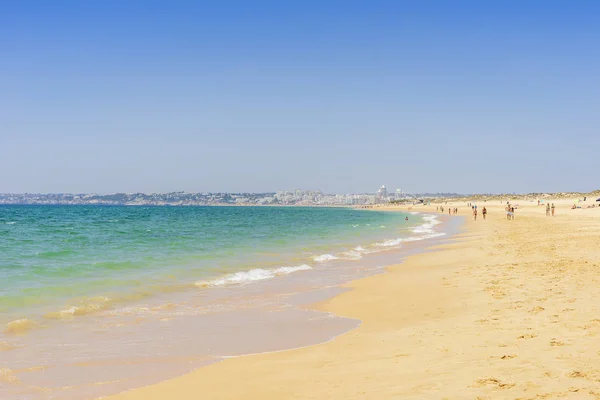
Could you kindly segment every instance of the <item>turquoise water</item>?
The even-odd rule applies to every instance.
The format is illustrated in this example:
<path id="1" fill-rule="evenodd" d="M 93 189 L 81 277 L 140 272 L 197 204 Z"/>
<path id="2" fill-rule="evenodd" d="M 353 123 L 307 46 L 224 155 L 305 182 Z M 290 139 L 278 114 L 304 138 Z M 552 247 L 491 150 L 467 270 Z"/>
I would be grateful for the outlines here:
<path id="1" fill-rule="evenodd" d="M 352 254 L 353 249 L 364 250 L 380 241 L 396 238 L 403 232 L 421 223 L 420 217 L 411 214 L 409 221 L 404 221 L 407 214 L 336 208 L 190 207 L 24 206 L 1 206 L 0 211 L 0 314 L 5 322 L 17 318 L 44 318 L 68 306 L 78 306 L 85 312 L 108 307 L 119 302 L 134 301 L 155 294 L 221 284 L 246 284 L 256 279 L 271 278 L 280 273 L 289 273 L 312 267 L 324 258 Z"/>

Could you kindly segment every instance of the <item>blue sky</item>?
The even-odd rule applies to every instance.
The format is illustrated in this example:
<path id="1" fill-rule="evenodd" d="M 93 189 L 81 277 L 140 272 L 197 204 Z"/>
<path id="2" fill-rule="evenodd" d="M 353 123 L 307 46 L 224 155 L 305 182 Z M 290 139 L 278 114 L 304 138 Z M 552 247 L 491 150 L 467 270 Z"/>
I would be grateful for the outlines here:
<path id="1" fill-rule="evenodd" d="M 221 1 L 217 2 L 149 1 L 0 1 L 0 192 L 268 191 L 301 188 L 338 192 L 372 192 L 382 184 L 407 191 L 500 192 L 591 190 L 600 189 L 597 162 L 600 158 L 600 2 L 528 1 L 476 2 L 446 1 Z"/>

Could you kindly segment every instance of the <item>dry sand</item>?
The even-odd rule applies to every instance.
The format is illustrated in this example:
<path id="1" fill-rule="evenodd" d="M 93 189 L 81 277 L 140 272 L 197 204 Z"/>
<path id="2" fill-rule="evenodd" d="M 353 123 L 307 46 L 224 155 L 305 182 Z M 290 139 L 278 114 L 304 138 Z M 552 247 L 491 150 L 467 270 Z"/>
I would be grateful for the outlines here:
<path id="1" fill-rule="evenodd" d="M 328 343 L 295 350 L 235 358 L 203 368 L 182 377 L 110 397 L 111 400 L 224 399 L 472 399 L 600 399 L 600 208 L 569 210 L 572 200 L 561 200 L 557 205 L 557 217 L 546 217 L 544 209 L 532 203 L 520 205 L 514 221 L 506 221 L 502 204 L 488 204 L 488 221 L 468 219 L 467 230 L 453 243 L 410 258 L 404 263 L 390 267 L 387 273 L 351 282 L 352 290 L 315 306 L 337 314 L 362 319 L 361 327 Z M 460 214 L 471 214 L 461 201 Z M 436 210 L 434 205 L 428 208 L 414 206 L 413 210 Z"/>

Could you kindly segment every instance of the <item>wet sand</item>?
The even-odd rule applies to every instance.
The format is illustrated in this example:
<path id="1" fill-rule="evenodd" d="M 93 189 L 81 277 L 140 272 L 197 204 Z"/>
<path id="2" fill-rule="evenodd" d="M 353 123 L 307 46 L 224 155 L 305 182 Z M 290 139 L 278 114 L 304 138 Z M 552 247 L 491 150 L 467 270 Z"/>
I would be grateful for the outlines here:
<path id="1" fill-rule="evenodd" d="M 395 398 L 418 399 L 539 399 L 543 398 L 600 399 L 600 250 L 600 208 L 569 210 L 572 201 L 557 202 L 556 217 L 546 217 L 544 209 L 532 203 L 520 204 L 514 221 L 507 221 L 502 203 L 486 204 L 489 212 L 487 221 L 468 219 L 468 230 L 451 243 L 437 246 L 434 251 L 411 256 L 404 263 L 389 267 L 386 273 L 357 280 L 347 285 L 351 290 L 312 306 L 316 309 L 363 321 L 359 327 L 327 343 L 293 350 L 231 358 L 162 383 L 112 396 L 110 400 L 223 399 L 255 398 L 260 399 L 384 399 Z M 470 209 L 459 203 L 460 215 L 470 215 Z M 413 207 L 413 211 L 435 211 L 433 207 Z"/>

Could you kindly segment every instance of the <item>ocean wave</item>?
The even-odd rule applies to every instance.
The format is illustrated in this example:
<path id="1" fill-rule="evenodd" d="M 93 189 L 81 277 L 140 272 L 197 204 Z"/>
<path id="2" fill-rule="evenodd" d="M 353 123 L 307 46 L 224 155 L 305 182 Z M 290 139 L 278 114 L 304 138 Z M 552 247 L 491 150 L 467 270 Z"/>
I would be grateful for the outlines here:
<path id="1" fill-rule="evenodd" d="M 439 232 L 435 232 L 437 233 L 433 233 L 423 236 L 424 239 L 428 239 L 438 237 L 445 236 L 446 234 L 447 233 Z"/>
<path id="2" fill-rule="evenodd" d="M 275 269 L 264 269 L 258 268 L 248 271 L 233 273 L 217 279 L 209 281 L 199 281 L 194 284 L 198 287 L 221 286 L 231 284 L 241 284 L 273 278 L 277 276 L 284 275 L 299 271 L 313 269 L 304 263 L 303 265 L 290 267 L 282 267 Z"/>
<path id="3" fill-rule="evenodd" d="M 360 259 L 366 254 L 373 252 L 373 251 L 365 249 L 365 248 L 361 246 L 358 246 L 353 249 L 345 252 L 341 252 L 340 257 L 341 258 L 352 260 L 356 260 Z"/>
<path id="4" fill-rule="evenodd" d="M 90 314 L 104 310 L 108 308 L 111 302 L 111 298 L 101 296 L 82 300 L 78 305 L 71 305 L 64 309 L 57 312 L 46 313 L 45 318 L 50 319 L 67 319 Z"/>
<path id="5" fill-rule="evenodd" d="M 37 323 L 26 318 L 22 318 L 24 319 L 15 320 L 7 324 L 4 330 L 5 334 L 17 335 L 26 333 L 35 328 L 39 326 Z"/>
<path id="6" fill-rule="evenodd" d="M 425 223 L 414 228 L 413 227 L 413 232 L 416 233 L 423 233 L 428 234 L 436 232 L 433 228 L 437 225 L 441 223 L 437 218 L 435 215 L 427 214 L 423 216 L 423 221 L 424 219 Z"/>
<path id="7" fill-rule="evenodd" d="M 36 256 L 42 258 L 57 258 L 73 254 L 76 252 L 70 249 L 66 249 L 64 250 L 51 251 L 41 252 L 37 253 Z"/>
<path id="8" fill-rule="evenodd" d="M 401 244 L 404 240 L 403 238 L 398 238 L 396 239 L 392 239 L 381 242 L 375 243 L 376 246 L 383 247 L 388 247 L 397 246 Z"/>
<path id="9" fill-rule="evenodd" d="M 4 224 L 9 225 L 13 225 L 17 223 L 14 221 L 9 221 L 11 222 L 7 222 Z"/>
<path id="10" fill-rule="evenodd" d="M 324 255 L 316 256 L 312 259 L 316 262 L 321 262 L 335 260 L 340 258 L 331 254 L 322 254 Z"/>
<path id="11" fill-rule="evenodd" d="M 393 247 L 401 245 L 404 242 L 410 242 L 419 241 L 432 238 L 443 236 L 446 234 L 444 233 L 435 231 L 434 227 L 441 223 L 435 215 L 429 214 L 425 214 L 423 217 L 424 223 L 420 225 L 413 228 L 411 232 L 418 234 L 417 236 L 412 236 L 401 238 L 391 239 L 380 242 L 375 243 L 375 246 L 380 247 Z"/>

